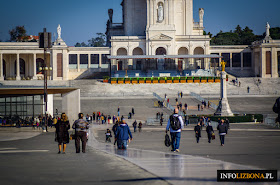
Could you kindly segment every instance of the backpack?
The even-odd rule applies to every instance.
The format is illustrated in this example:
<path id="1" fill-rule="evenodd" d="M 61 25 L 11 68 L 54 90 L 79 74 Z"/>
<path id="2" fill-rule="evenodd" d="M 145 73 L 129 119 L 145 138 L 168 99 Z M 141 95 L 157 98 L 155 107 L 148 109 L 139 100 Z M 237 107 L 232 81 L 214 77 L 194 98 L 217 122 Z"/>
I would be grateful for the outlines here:
<path id="1" fill-rule="evenodd" d="M 280 111 L 280 106 L 279 108 L 280 104 L 279 106 L 280 102 L 280 98 L 278 98 L 275 103 L 273 107 L 273 112 L 277 113 L 278 115 Z"/>
<path id="2" fill-rule="evenodd" d="M 170 138 L 168 134 L 166 134 L 165 137 L 165 146 L 168 147 L 172 144 L 171 143 Z"/>
<path id="3" fill-rule="evenodd" d="M 179 120 L 179 116 L 177 116 L 171 115 L 170 118 L 170 125 L 173 130 L 177 130 L 181 129 L 181 124 Z"/>

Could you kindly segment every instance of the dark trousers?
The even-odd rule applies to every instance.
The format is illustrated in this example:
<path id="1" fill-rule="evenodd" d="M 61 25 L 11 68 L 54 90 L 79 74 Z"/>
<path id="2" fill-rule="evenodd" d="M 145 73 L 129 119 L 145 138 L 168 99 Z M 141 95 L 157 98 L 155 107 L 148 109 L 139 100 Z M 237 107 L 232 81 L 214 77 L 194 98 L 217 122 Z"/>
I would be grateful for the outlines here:
<path id="1" fill-rule="evenodd" d="M 221 146 L 222 145 L 224 144 L 225 136 L 226 135 L 220 135 Z"/>
<path id="2" fill-rule="evenodd" d="M 208 142 L 211 143 L 212 135 L 212 133 L 208 133 Z"/>
<path id="3" fill-rule="evenodd" d="M 76 153 L 80 153 L 80 139 L 82 142 L 82 152 L 85 153 L 86 148 L 87 136 L 86 134 L 88 133 L 80 131 L 78 132 L 76 132 L 76 137 L 75 141 Z"/>

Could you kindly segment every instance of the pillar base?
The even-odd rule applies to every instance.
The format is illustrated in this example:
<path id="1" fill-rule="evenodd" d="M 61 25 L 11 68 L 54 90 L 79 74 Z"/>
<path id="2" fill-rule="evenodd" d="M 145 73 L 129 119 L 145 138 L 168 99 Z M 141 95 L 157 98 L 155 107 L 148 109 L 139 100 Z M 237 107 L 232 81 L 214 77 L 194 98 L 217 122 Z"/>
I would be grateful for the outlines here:
<path id="1" fill-rule="evenodd" d="M 19 77 L 18 75 L 16 78 L 16 81 L 20 81 L 21 79 L 20 75 Z"/>
<path id="2" fill-rule="evenodd" d="M 228 102 L 228 101 L 229 100 L 224 98 L 220 100 L 219 105 L 215 113 L 215 115 L 224 116 L 234 116 L 234 115 L 231 110 Z"/>
<path id="3" fill-rule="evenodd" d="M 37 76 L 33 76 L 32 79 L 33 80 L 37 80 Z"/>
<path id="4" fill-rule="evenodd" d="M 0 77 L 0 81 L 4 81 L 4 77 Z"/>

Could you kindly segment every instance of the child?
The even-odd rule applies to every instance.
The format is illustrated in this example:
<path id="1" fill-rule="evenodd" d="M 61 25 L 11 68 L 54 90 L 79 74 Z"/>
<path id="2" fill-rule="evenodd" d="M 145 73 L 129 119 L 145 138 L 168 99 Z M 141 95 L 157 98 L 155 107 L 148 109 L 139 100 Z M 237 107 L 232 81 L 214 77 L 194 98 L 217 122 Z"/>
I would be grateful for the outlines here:
<path id="1" fill-rule="evenodd" d="M 105 134 L 106 134 L 106 142 L 111 142 L 110 136 L 111 137 L 112 137 L 111 132 L 108 128 Z"/>

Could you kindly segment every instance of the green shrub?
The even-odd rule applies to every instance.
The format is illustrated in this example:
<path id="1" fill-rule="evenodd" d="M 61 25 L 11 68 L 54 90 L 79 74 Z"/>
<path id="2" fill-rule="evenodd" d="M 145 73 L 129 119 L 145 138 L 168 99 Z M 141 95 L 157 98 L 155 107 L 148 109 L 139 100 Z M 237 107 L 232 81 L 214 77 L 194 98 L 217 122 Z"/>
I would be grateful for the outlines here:
<path id="1" fill-rule="evenodd" d="M 117 78 L 111 78 L 111 81 L 117 81 Z"/>
<path id="2" fill-rule="evenodd" d="M 166 80 L 172 80 L 172 77 L 166 77 Z"/>
<path id="3" fill-rule="evenodd" d="M 111 77 L 107 76 L 103 76 L 104 81 L 105 80 L 107 80 Z"/>
<path id="4" fill-rule="evenodd" d="M 132 81 L 137 81 L 139 79 L 137 78 L 131 78 Z"/>
<path id="5" fill-rule="evenodd" d="M 207 80 L 207 77 L 201 77 L 201 80 Z"/>
<path id="6" fill-rule="evenodd" d="M 118 81 L 124 81 L 124 78 L 117 78 Z"/>
<path id="7" fill-rule="evenodd" d="M 178 80 L 182 79 L 182 81 L 184 77 L 180 78 L 181 77 L 173 77 L 173 80 Z"/>
<path id="8" fill-rule="evenodd" d="M 148 81 L 146 80 L 152 80 L 154 78 L 148 77 L 144 80 Z"/>
<path id="9" fill-rule="evenodd" d="M 146 79 L 142 77 L 140 78 L 138 79 L 140 80 L 144 80 Z"/>
<path id="10" fill-rule="evenodd" d="M 159 77 L 159 80 L 165 80 L 167 78 L 165 77 Z"/>
<path id="11" fill-rule="evenodd" d="M 187 80 L 193 80 L 193 77 L 187 77 Z"/>
<path id="12" fill-rule="evenodd" d="M 128 78 L 124 78 L 125 81 L 130 81 L 132 79 Z"/>
<path id="13" fill-rule="evenodd" d="M 194 77 L 194 80 L 200 80 L 200 77 Z"/>

